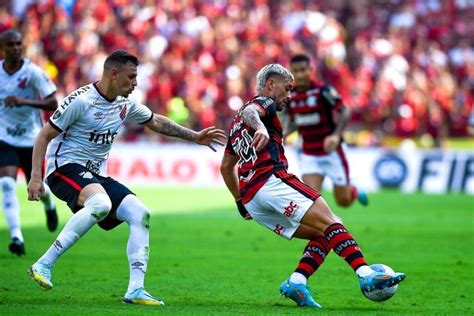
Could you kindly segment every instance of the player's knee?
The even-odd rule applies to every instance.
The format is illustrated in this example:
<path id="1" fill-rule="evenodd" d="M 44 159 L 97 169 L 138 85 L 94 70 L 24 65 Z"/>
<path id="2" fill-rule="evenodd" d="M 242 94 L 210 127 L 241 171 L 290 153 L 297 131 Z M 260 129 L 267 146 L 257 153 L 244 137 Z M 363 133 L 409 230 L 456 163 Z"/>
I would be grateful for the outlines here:
<path id="1" fill-rule="evenodd" d="M 14 178 L 6 176 L 7 177 L 1 177 L 0 180 L 1 188 L 3 193 L 7 193 L 14 192 L 16 189 L 16 181 Z"/>
<path id="2" fill-rule="evenodd" d="M 148 209 L 146 207 L 142 206 L 138 208 L 137 209 L 134 215 L 134 222 L 138 223 L 145 228 L 149 229 L 150 219 L 150 213 Z"/>
<path id="3" fill-rule="evenodd" d="M 102 220 L 107 216 L 110 211 L 112 207 L 112 203 L 108 195 L 103 193 L 96 193 L 91 196 L 85 201 L 84 206 L 90 208 L 91 210 L 91 214 L 97 221 L 101 221 Z"/>

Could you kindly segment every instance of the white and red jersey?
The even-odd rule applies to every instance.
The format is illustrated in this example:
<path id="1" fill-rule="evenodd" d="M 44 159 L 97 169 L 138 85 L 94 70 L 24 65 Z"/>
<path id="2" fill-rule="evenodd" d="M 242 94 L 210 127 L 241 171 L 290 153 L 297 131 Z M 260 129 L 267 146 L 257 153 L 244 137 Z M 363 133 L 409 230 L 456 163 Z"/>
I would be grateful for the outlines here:
<path id="1" fill-rule="evenodd" d="M 278 171 L 286 172 L 288 165 L 284 152 L 282 141 L 282 128 L 281 123 L 276 113 L 276 106 L 274 100 L 270 98 L 262 96 L 256 96 L 245 104 L 235 115 L 232 122 L 225 152 L 227 154 L 239 156 L 238 165 L 239 185 L 242 201 L 244 204 L 249 202 L 271 175 Z M 250 104 L 257 104 L 265 111 L 265 115 L 261 119 L 267 130 L 270 138 L 266 148 L 256 153 L 255 147 L 251 146 L 254 136 L 255 130 L 245 124 L 241 115 L 244 108 Z"/>
<path id="2" fill-rule="evenodd" d="M 43 123 L 39 109 L 26 105 L 6 106 L 4 101 L 6 97 L 13 96 L 20 97 L 25 99 L 36 100 L 52 95 L 56 90 L 56 86 L 48 77 L 43 70 L 28 59 L 23 59 L 23 63 L 19 69 L 12 73 L 7 72 L 4 65 L 4 60 L 0 60 L 0 140 L 16 147 L 33 147 L 35 138 L 39 131 L 42 127 Z"/>
<path id="3" fill-rule="evenodd" d="M 49 143 L 47 154 L 47 175 L 59 167 L 69 163 L 78 163 L 93 172 L 102 176 L 106 176 L 106 162 L 114 140 L 125 120 L 129 119 L 140 124 L 144 124 L 152 119 L 153 113 L 149 108 L 126 97 L 118 96 L 113 100 L 108 99 L 100 93 L 95 84 L 91 83 L 76 90 L 64 98 L 62 102 L 49 120 L 50 124 L 61 133 Z"/>
<path id="4" fill-rule="evenodd" d="M 336 127 L 333 117 L 333 111 L 342 106 L 342 100 L 338 93 L 332 86 L 319 84 L 312 81 L 310 87 L 304 91 L 292 90 L 291 99 L 287 111 L 290 118 L 296 125 L 299 133 L 302 137 L 303 141 L 303 151 L 305 154 L 318 156 L 329 154 L 323 149 L 324 138 L 333 133 Z"/>

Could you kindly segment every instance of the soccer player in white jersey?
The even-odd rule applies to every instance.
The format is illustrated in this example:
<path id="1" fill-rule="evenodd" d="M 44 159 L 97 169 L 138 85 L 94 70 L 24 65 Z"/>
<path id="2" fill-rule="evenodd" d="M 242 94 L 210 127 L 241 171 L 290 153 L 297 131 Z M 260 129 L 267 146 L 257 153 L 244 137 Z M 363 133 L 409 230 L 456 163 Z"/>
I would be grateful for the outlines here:
<path id="1" fill-rule="evenodd" d="M 52 289 L 51 271 L 58 258 L 95 224 L 108 231 L 125 221 L 129 225 L 130 233 L 127 248 L 130 272 L 129 286 L 123 299 L 125 303 L 148 305 L 163 305 L 163 301 L 153 298 L 144 288 L 144 280 L 149 254 L 149 211 L 128 188 L 106 175 L 106 163 L 110 149 L 119 130 L 125 120 L 130 120 L 143 125 L 155 132 L 191 141 L 208 146 L 215 151 L 213 143 L 224 145 L 225 131 L 210 127 L 197 132 L 179 125 L 165 117 L 154 113 L 146 106 L 128 99 L 128 95 L 132 92 L 137 84 L 137 58 L 122 50 L 110 54 L 105 61 L 102 78 L 97 82 L 81 87 L 67 96 L 37 136 L 33 152 L 33 164 L 32 177 L 28 187 L 29 200 L 39 200 L 44 192 L 41 170 L 41 163 L 47 148 L 47 181 L 52 191 L 57 197 L 66 202 L 74 213 L 50 248 L 29 268 L 29 274 L 44 289 Z"/>
<path id="2" fill-rule="evenodd" d="M 35 137 L 43 125 L 40 110 L 55 110 L 57 106 L 57 101 L 55 96 L 56 86 L 39 67 L 29 60 L 22 57 L 22 36 L 18 31 L 10 29 L 0 34 L 0 44 L 4 59 L 0 61 L 0 190 L 3 195 L 3 208 L 9 228 L 12 241 L 9 246 L 11 252 L 20 256 L 25 254 L 25 249 L 23 237 L 20 225 L 20 214 L 18 198 L 16 194 L 16 181 L 19 167 L 22 169 L 28 182 L 30 178 L 32 164 L 31 159 Z M 57 229 L 58 221 L 55 207 L 48 186 L 42 198 L 47 217 L 47 226 L 50 231 Z"/>

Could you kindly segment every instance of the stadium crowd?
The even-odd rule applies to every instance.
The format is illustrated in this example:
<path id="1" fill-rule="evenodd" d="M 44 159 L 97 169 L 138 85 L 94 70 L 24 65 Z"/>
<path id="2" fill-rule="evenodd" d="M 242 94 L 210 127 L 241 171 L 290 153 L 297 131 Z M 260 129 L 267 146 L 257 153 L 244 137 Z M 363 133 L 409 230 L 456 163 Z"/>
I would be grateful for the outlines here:
<path id="1" fill-rule="evenodd" d="M 24 35 L 25 56 L 42 66 L 58 84 L 60 98 L 80 85 L 100 78 L 104 58 L 113 50 L 123 48 L 140 57 L 139 84 L 135 96 L 155 111 L 196 129 L 212 125 L 225 128 L 243 101 L 253 95 L 257 70 L 267 63 L 276 62 L 287 65 L 292 54 L 305 52 L 311 55 L 317 68 L 317 78 L 335 86 L 353 111 L 352 130 L 365 131 L 368 136 L 358 142 L 374 145 L 382 143 L 384 136 L 416 137 L 429 134 L 439 146 L 445 137 L 468 136 L 468 122 L 474 115 L 474 25 L 471 21 L 474 14 L 474 3 L 466 0 L 349 1 L 255 0 L 214 0 L 210 1 L 188 0 L 110 0 L 104 1 L 68 0 L 14 1 L 0 8 L 0 31 L 16 26 Z M 150 139 L 157 136 L 145 134 L 137 126 L 129 126 L 123 137 L 128 140 Z"/>

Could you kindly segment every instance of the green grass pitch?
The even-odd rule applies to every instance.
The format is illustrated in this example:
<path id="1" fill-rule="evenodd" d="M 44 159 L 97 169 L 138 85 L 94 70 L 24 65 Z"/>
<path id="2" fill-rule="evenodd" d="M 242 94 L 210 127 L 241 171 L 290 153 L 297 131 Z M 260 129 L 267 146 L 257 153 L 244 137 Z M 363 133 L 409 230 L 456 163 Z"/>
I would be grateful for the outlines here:
<path id="1" fill-rule="evenodd" d="M 178 315 L 184 314 L 203 315 L 219 314 L 236 315 L 312 315 L 316 310 L 297 308 L 293 302 L 279 296 L 278 286 L 294 269 L 305 244 L 302 240 L 286 241 L 255 223 L 243 221 L 235 209 L 230 194 L 223 189 L 202 189 L 136 188 L 136 193 L 152 211 L 151 232 L 151 254 L 145 286 L 149 292 L 165 301 L 166 305 L 162 307 L 134 306 L 122 304 L 121 299 L 127 286 L 128 270 L 125 247 L 128 235 L 127 225 L 123 225 L 108 233 L 95 227 L 59 260 L 53 271 L 54 288 L 50 291 L 43 291 L 27 276 L 26 270 L 52 243 L 57 233 L 47 232 L 41 204 L 26 201 L 25 187 L 20 186 L 21 200 L 21 216 L 27 255 L 19 258 L 8 252 L 9 237 L 4 218 L 0 219 L 0 315 L 142 314 L 151 312 Z M 310 280 L 309 285 L 318 292 L 315 298 L 324 308 L 317 313 L 324 315 L 415 315 L 472 315 L 474 311 L 474 256 L 474 198 L 466 195 L 403 195 L 393 190 L 371 195 L 370 207 L 364 208 L 356 204 L 347 210 L 335 207 L 331 195 L 326 193 L 327 200 L 358 241 L 369 263 L 384 263 L 408 275 L 393 298 L 385 303 L 370 302 L 360 293 L 356 276 L 342 259 L 331 253 L 325 263 Z M 65 204 L 59 203 L 60 228 L 71 215 Z"/>

